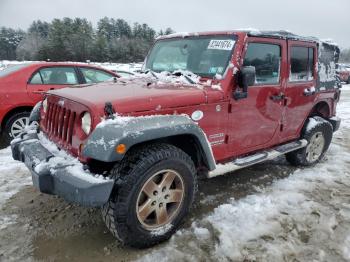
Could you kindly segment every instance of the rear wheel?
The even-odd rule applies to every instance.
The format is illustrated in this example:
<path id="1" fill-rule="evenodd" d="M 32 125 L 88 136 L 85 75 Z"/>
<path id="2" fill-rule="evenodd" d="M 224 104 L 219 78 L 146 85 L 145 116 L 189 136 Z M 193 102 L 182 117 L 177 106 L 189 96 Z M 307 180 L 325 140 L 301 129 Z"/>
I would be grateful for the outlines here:
<path id="1" fill-rule="evenodd" d="M 116 180 L 116 185 L 113 193 L 108 203 L 103 207 L 102 212 L 103 219 L 111 232 L 115 236 L 124 244 L 140 248 L 148 247 L 168 239 L 178 228 L 191 207 L 197 187 L 197 183 L 194 164 L 189 156 L 184 152 L 178 148 L 167 144 L 155 144 L 140 148 L 130 153 L 120 165 L 112 169 L 111 174 Z"/>
<path id="2" fill-rule="evenodd" d="M 347 81 L 347 84 L 350 84 L 350 75 Z"/>
<path id="3" fill-rule="evenodd" d="M 325 153 L 328 149 L 332 139 L 333 132 L 333 128 L 331 124 L 327 121 L 320 117 L 316 116 L 309 119 L 303 130 L 302 138 L 307 140 L 308 142 L 307 146 L 303 148 L 293 152 L 286 154 L 287 161 L 294 165 L 300 165 L 307 166 L 312 165 L 318 162 L 323 158 Z"/>
<path id="4" fill-rule="evenodd" d="M 20 112 L 12 115 L 8 120 L 5 125 L 3 132 L 4 143 L 8 144 L 12 141 L 11 140 L 17 137 L 23 132 L 25 128 L 29 123 L 29 118 L 30 112 Z"/>

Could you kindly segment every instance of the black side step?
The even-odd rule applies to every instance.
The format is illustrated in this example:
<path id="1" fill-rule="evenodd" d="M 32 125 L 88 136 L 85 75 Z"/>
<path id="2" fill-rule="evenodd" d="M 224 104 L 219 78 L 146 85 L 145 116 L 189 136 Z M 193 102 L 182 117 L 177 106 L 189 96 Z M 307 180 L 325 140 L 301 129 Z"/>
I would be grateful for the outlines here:
<path id="1" fill-rule="evenodd" d="M 297 150 L 306 146 L 308 142 L 304 139 L 295 141 L 285 144 L 277 146 L 271 149 L 261 151 L 252 155 L 247 156 L 239 158 L 225 164 L 218 164 L 215 170 L 208 172 L 208 177 L 211 178 L 216 176 L 223 175 L 227 173 L 253 165 L 259 163 L 276 158 L 284 154 Z"/>

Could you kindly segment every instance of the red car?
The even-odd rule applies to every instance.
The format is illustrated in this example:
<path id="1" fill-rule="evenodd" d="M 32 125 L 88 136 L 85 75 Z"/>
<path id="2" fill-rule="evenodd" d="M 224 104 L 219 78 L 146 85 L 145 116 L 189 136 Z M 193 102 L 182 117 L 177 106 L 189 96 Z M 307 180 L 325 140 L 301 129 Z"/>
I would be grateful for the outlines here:
<path id="1" fill-rule="evenodd" d="M 337 72 L 341 81 L 343 82 L 347 82 L 345 83 L 350 84 L 350 68 L 349 64 L 348 66 L 340 64 L 338 64 Z"/>
<path id="2" fill-rule="evenodd" d="M 99 67 L 86 64 L 68 63 L 41 62 L 39 63 L 31 63 L 14 65 L 0 71 L 0 125 L 2 135 L 6 143 L 20 134 L 27 123 L 30 112 L 35 104 L 43 98 L 43 93 L 52 90 L 61 88 L 72 85 L 103 82 L 119 75 L 111 71 L 103 69 Z"/>

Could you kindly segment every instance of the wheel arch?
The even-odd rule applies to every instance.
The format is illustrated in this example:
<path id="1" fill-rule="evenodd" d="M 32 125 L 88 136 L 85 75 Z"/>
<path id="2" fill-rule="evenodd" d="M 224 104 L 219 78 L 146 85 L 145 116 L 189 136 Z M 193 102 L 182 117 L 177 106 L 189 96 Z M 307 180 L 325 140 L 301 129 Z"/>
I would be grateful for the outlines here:
<path id="1" fill-rule="evenodd" d="M 33 106 L 28 105 L 26 106 L 21 106 L 13 108 L 8 111 L 3 118 L 1 122 L 1 130 L 3 130 L 7 122 L 14 114 L 24 112 L 28 112 L 30 113 L 33 108 Z"/>
<path id="2" fill-rule="evenodd" d="M 327 119 L 331 117 L 331 107 L 327 101 L 320 101 L 314 105 L 309 114 L 308 117 L 319 116 L 323 118 Z"/>
<path id="3" fill-rule="evenodd" d="M 204 149 L 199 140 L 195 135 L 191 134 L 182 134 L 180 135 L 176 135 L 165 137 L 144 141 L 138 144 L 133 145 L 128 151 L 134 150 L 140 147 L 152 144 L 163 143 L 172 145 L 180 149 L 190 156 L 195 165 L 198 170 L 203 168 L 210 169 L 210 165 L 208 161 L 207 156 Z"/>

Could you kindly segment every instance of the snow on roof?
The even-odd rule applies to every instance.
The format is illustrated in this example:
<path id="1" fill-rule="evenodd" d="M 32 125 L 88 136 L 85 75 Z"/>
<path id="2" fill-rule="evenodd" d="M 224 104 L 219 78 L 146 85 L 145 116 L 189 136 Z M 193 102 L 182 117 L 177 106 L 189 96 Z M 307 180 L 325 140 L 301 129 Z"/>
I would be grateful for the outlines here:
<path id="1" fill-rule="evenodd" d="M 160 36 L 155 40 L 161 39 L 176 38 L 180 37 L 185 38 L 183 37 L 211 34 L 215 33 L 219 34 L 226 33 L 235 33 L 242 32 L 246 33 L 251 36 L 255 36 L 264 37 L 284 39 L 304 41 L 320 43 L 320 42 L 325 43 L 329 45 L 338 46 L 333 40 L 329 39 L 324 39 L 322 40 L 316 37 L 310 36 L 303 36 L 295 34 L 287 30 L 261 30 L 254 28 L 244 28 L 242 29 L 237 29 L 228 31 L 206 32 L 194 33 L 182 32 L 171 34 L 164 36 Z"/>

